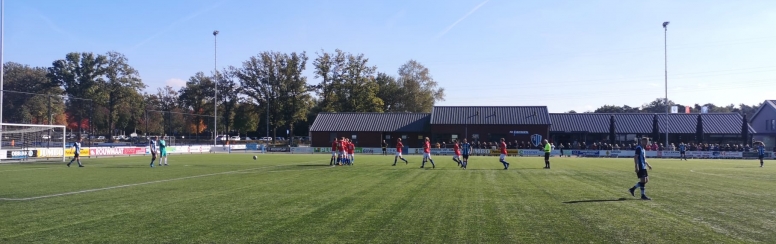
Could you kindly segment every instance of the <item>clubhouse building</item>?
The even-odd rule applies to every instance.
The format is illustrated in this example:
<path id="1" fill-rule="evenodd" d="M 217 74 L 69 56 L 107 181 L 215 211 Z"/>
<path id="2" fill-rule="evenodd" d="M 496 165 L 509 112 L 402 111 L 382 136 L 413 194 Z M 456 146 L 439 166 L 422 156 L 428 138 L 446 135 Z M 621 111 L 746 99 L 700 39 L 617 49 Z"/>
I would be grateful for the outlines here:
<path id="1" fill-rule="evenodd" d="M 739 144 L 758 136 L 752 126 L 760 126 L 760 121 L 772 115 L 776 115 L 776 104 L 767 104 L 771 110 L 758 112 L 749 122 L 738 113 L 673 114 L 651 114 L 647 113 L 629 114 L 565 113 L 549 113 L 546 106 L 435 106 L 430 113 L 320 113 L 311 126 L 310 133 L 313 147 L 330 147 L 332 139 L 345 137 L 351 139 L 360 147 L 380 147 L 384 139 L 392 148 L 399 137 L 408 147 L 420 147 L 424 137 L 429 137 L 433 143 L 440 142 L 450 142 L 454 139 L 461 140 L 466 137 L 469 141 L 494 142 L 502 138 L 509 142 L 523 142 L 530 143 L 543 139 L 547 139 L 554 143 L 593 142 L 608 142 L 613 135 L 615 142 L 631 143 L 634 138 L 643 136 L 657 138 L 659 142 L 665 141 L 666 131 L 670 143 L 688 142 L 721 143 L 732 143 Z M 776 137 L 776 126 L 771 134 Z M 770 120 L 776 122 L 776 117 Z"/>

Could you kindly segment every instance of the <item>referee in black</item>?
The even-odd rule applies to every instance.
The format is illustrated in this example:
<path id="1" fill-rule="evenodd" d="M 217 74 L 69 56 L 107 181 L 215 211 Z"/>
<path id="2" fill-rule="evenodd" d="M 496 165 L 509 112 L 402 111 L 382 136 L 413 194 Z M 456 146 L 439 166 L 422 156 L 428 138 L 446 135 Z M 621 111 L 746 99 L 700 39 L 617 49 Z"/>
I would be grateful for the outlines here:
<path id="1" fill-rule="evenodd" d="M 388 145 L 386 141 L 384 140 L 383 139 L 382 145 L 382 149 L 383 155 L 387 155 L 387 149 Z"/>

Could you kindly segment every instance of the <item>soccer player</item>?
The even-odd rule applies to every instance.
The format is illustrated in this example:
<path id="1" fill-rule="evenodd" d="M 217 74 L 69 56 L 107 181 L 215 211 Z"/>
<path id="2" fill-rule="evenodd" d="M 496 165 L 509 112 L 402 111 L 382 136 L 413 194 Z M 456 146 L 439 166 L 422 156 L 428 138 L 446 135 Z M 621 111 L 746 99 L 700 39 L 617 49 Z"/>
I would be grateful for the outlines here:
<path id="1" fill-rule="evenodd" d="M 500 146 L 500 152 L 501 152 L 499 160 L 504 166 L 504 170 L 507 170 L 510 164 L 509 163 L 505 161 L 505 159 L 507 155 L 507 149 L 506 145 L 505 140 L 504 138 L 501 138 L 499 148 Z"/>
<path id="2" fill-rule="evenodd" d="M 402 157 L 402 153 L 403 145 L 401 141 L 401 138 L 397 138 L 396 151 L 394 163 L 392 166 L 396 166 L 397 160 L 398 159 L 400 159 L 406 163 L 404 164 L 408 164 L 408 161 Z"/>
<path id="3" fill-rule="evenodd" d="M 158 140 L 158 144 L 160 153 L 160 159 L 159 166 L 163 165 L 162 164 L 162 162 L 164 162 L 164 166 L 168 166 L 167 159 L 167 153 L 166 148 L 167 146 L 165 141 L 162 137 L 162 139 Z"/>
<path id="4" fill-rule="evenodd" d="M 463 159 L 461 165 L 462 169 L 466 169 L 468 164 L 468 159 L 471 152 L 471 145 L 468 143 L 466 138 L 464 138 L 462 146 L 462 155 Z"/>
<path id="5" fill-rule="evenodd" d="M 643 147 L 649 145 L 649 138 L 642 138 L 640 144 L 636 147 L 635 152 L 634 160 L 635 166 L 635 170 L 640 181 L 636 183 L 636 185 L 629 189 L 630 194 L 635 197 L 635 189 L 638 187 L 641 191 L 641 200 L 652 200 L 645 195 L 645 186 L 648 181 L 648 177 L 647 168 L 652 169 L 651 165 L 647 161 L 645 155 L 645 151 Z"/>
<path id="6" fill-rule="evenodd" d="M 549 143 L 547 139 L 545 139 L 543 140 L 544 146 L 544 150 L 545 154 L 544 155 L 545 165 L 544 169 L 550 169 L 550 157 L 552 148 L 550 143 Z"/>
<path id="7" fill-rule="evenodd" d="M 348 140 L 348 144 L 347 151 L 349 157 L 348 160 L 348 164 L 352 166 L 354 161 L 354 157 L 355 147 L 354 143 L 350 140 Z"/>
<path id="8" fill-rule="evenodd" d="M 453 146 L 454 152 L 453 161 L 457 162 L 458 166 L 462 167 L 462 162 L 460 159 L 461 153 L 459 144 L 457 140 L 453 140 L 454 144 L 454 148 Z"/>
<path id="9" fill-rule="evenodd" d="M 683 159 L 686 161 L 687 161 L 686 154 L 686 145 L 682 142 L 680 142 L 679 147 L 678 146 L 680 153 L 680 162 L 682 158 Z"/>
<path id="10" fill-rule="evenodd" d="M 758 142 L 758 157 L 760 161 L 760 166 L 762 168 L 764 164 L 763 158 L 764 160 L 765 152 L 764 143 L 762 142 Z"/>
<path id="11" fill-rule="evenodd" d="M 82 139 L 79 135 L 79 139 L 73 144 L 74 150 L 74 156 L 72 160 L 67 164 L 67 168 L 68 166 L 69 168 L 73 161 L 75 161 L 78 163 L 79 167 L 84 167 L 81 162 L 80 158 L 80 154 L 81 148 Z"/>
<path id="12" fill-rule="evenodd" d="M 152 138 L 149 143 L 149 148 L 152 158 L 150 165 L 150 167 L 154 168 L 154 163 L 157 157 L 157 147 L 156 140 L 154 140 L 158 138 Z"/>
<path id="13" fill-rule="evenodd" d="M 339 142 L 337 138 L 334 138 L 331 149 L 331 155 L 330 166 L 334 166 L 334 164 L 339 162 L 338 153 L 337 155 Z"/>
<path id="14" fill-rule="evenodd" d="M 382 145 L 382 149 L 383 155 L 387 155 L 387 149 L 388 145 L 386 141 L 384 140 L 383 139 Z"/>
<path id="15" fill-rule="evenodd" d="M 339 147 L 340 153 L 340 164 L 338 165 L 343 165 L 347 163 L 347 157 L 348 159 L 347 152 L 347 139 L 344 137 L 342 137 Z"/>
<path id="16" fill-rule="evenodd" d="M 432 159 L 431 160 L 430 151 L 431 146 L 430 144 L 430 140 L 427 136 L 425 139 L 425 141 L 423 147 L 424 152 L 422 164 L 420 168 L 424 168 L 426 161 L 430 161 L 432 165 L 432 168 L 435 168 L 435 165 Z"/>

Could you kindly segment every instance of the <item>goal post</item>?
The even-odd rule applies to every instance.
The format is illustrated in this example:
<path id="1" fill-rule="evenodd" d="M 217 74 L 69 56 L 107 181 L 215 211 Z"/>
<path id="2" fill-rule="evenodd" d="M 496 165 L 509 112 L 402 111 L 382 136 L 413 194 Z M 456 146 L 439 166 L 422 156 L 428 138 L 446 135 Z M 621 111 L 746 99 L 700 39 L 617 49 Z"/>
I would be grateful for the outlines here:
<path id="1" fill-rule="evenodd" d="M 0 123 L 0 162 L 37 160 L 60 159 L 64 162 L 66 159 L 66 154 L 65 150 L 67 137 L 65 126 L 61 125 L 18 124 L 10 123 Z"/>

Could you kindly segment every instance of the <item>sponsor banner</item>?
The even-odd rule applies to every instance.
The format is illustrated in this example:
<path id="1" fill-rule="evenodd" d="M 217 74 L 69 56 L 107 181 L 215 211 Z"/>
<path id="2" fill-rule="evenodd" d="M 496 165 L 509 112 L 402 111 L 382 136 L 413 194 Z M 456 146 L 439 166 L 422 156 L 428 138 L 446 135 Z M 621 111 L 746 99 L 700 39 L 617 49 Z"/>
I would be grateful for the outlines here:
<path id="1" fill-rule="evenodd" d="M 658 157 L 658 152 L 656 151 L 645 151 L 645 157 L 654 158 L 654 157 Z M 635 156 L 635 152 L 634 150 L 634 154 Z"/>
<path id="2" fill-rule="evenodd" d="M 632 157 L 635 155 L 635 151 L 629 150 L 607 150 L 605 151 L 601 151 L 600 150 L 599 155 L 610 157 Z"/>
<path id="3" fill-rule="evenodd" d="M 513 150 L 518 151 L 518 155 L 521 156 L 544 156 L 544 152 L 542 150 L 534 149 L 508 149 L 508 153 L 511 153 L 508 155 L 512 155 L 513 154 L 509 151 Z"/>
<path id="4" fill-rule="evenodd" d="M 431 154 L 436 155 L 454 155 L 454 150 L 451 148 L 431 148 L 430 150 Z"/>
<path id="5" fill-rule="evenodd" d="M 189 146 L 189 152 L 191 153 L 195 153 L 210 152 L 211 150 L 211 146 Z"/>
<path id="6" fill-rule="evenodd" d="M 233 150 L 244 150 L 248 147 L 247 146 L 243 144 L 240 144 L 236 145 L 230 145 L 230 148 Z"/>
<path id="7" fill-rule="evenodd" d="M 290 150 L 292 154 L 310 154 L 314 152 L 313 148 L 309 147 L 291 147 Z"/>
<path id="8" fill-rule="evenodd" d="M 572 153 L 574 155 L 588 157 L 598 157 L 601 155 L 599 150 L 573 150 Z"/>
<path id="9" fill-rule="evenodd" d="M 33 150 L 9 150 L 7 151 L 6 152 L 6 158 L 15 159 L 22 159 L 30 157 L 34 157 L 34 153 Z"/>
<path id="10" fill-rule="evenodd" d="M 72 147 L 65 149 L 65 156 L 68 157 L 73 157 L 74 155 L 75 149 Z M 89 156 L 90 154 L 90 149 L 88 148 L 82 148 L 80 151 L 80 156 Z"/>
<path id="11" fill-rule="evenodd" d="M 720 156 L 720 152 L 710 151 L 689 151 L 685 153 L 688 157 L 703 158 L 716 158 Z"/>
<path id="12" fill-rule="evenodd" d="M 676 158 L 681 156 L 680 152 L 678 151 L 659 151 L 657 157 L 670 158 Z"/>
<path id="13" fill-rule="evenodd" d="M 742 157 L 749 158 L 758 158 L 759 156 L 760 155 L 756 152 L 742 152 Z"/>
<path id="14" fill-rule="evenodd" d="M 44 158 L 49 157 L 62 157 L 64 156 L 64 152 L 62 148 L 54 149 L 49 149 L 41 148 L 39 149 L 33 151 L 35 151 L 35 155 L 34 157 Z"/>
<path id="15" fill-rule="evenodd" d="M 742 158 L 743 156 L 743 152 L 734 152 L 730 151 L 732 152 L 720 152 L 720 157 L 729 158 Z"/>
<path id="16" fill-rule="evenodd" d="M 206 152 L 229 152 L 229 148 L 227 147 L 219 146 L 215 146 L 217 147 L 210 147 L 208 151 Z M 204 146 L 202 149 L 203 153 L 204 151 Z"/>
<path id="17" fill-rule="evenodd" d="M 6 159 L 7 157 L 7 150 L 0 150 L 0 159 Z"/>
<path id="18" fill-rule="evenodd" d="M 331 148 L 329 147 L 317 147 L 313 149 L 315 153 L 329 153 L 331 152 Z"/>
<path id="19" fill-rule="evenodd" d="M 511 156 L 514 155 L 519 155 L 521 150 L 517 149 L 507 149 L 507 155 Z M 490 155 L 495 156 L 499 156 L 501 153 L 500 149 L 490 149 Z"/>
<path id="20" fill-rule="evenodd" d="M 142 147 L 126 147 L 128 148 L 123 148 L 123 154 L 126 155 L 141 155 L 146 153 L 146 149 Z"/>
<path id="21" fill-rule="evenodd" d="M 289 152 L 291 151 L 290 147 L 269 147 L 267 151 L 270 152 Z"/>
<path id="22" fill-rule="evenodd" d="M 96 148 L 90 148 L 89 151 L 89 155 L 92 156 L 102 156 L 117 155 L 121 155 L 125 154 L 123 148 L 115 148 L 100 147 Z"/>
<path id="23" fill-rule="evenodd" d="M 246 144 L 246 150 L 252 150 L 256 151 L 259 150 L 259 145 L 256 143 L 248 143 L 250 144 Z"/>
<path id="24" fill-rule="evenodd" d="M 361 153 L 366 154 L 382 154 L 382 148 L 361 148 Z M 385 151 L 388 152 L 388 150 Z"/>
<path id="25" fill-rule="evenodd" d="M 189 153 L 190 147 L 188 146 L 168 146 L 166 149 L 167 153 L 170 154 L 176 154 L 185 153 Z"/>

